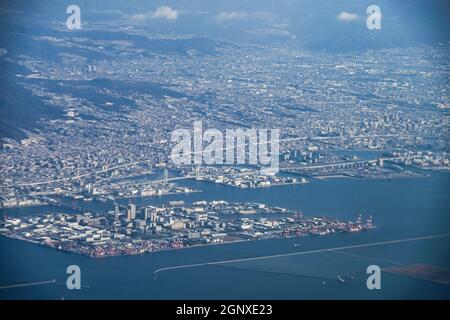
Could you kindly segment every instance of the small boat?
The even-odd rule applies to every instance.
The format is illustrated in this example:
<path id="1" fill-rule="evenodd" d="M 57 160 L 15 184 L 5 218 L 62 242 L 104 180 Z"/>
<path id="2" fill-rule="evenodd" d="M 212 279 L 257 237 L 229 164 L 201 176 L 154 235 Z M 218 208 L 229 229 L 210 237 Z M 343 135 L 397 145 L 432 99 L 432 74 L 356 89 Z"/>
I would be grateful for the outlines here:
<path id="1" fill-rule="evenodd" d="M 345 282 L 344 278 L 342 278 L 338 273 L 337 278 L 339 281 L 340 282 Z"/>

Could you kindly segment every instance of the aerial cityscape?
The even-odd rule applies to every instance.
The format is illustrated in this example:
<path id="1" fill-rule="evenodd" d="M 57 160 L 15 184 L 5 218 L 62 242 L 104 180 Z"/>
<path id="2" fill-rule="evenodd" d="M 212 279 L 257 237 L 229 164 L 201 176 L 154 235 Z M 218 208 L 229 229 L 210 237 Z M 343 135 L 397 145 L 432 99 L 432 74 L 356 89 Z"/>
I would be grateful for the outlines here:
<path id="1" fill-rule="evenodd" d="M 355 232 L 373 228 L 371 216 L 364 224 L 359 216 L 355 222 L 342 222 L 320 217 L 304 219 L 301 213 L 289 211 L 283 208 L 268 208 L 262 204 L 230 204 L 224 201 L 196 202 L 193 207 L 185 207 L 183 201 L 170 203 L 170 207 L 146 207 L 137 215 L 136 206 L 132 204 L 127 207 L 125 218 L 117 205 L 109 216 L 94 216 L 88 213 L 74 216 L 64 214 L 29 217 L 25 222 L 18 218 L 5 220 L 4 227 L 9 230 L 3 234 L 14 238 L 35 242 L 60 249 L 96 257 L 125 254 L 130 255 L 169 249 L 188 247 L 197 245 L 280 237 L 311 235 L 325 235 L 337 232 Z M 291 215 L 293 217 L 277 218 L 250 218 L 257 214 L 271 214 Z M 225 218 L 218 215 L 232 216 L 249 215 L 249 218 Z"/>
<path id="2" fill-rule="evenodd" d="M 95 5 L 85 0 L 73 2 L 46 0 L 30 5 L 23 1 L 6 1 L 1 5 L 0 58 L 0 256 L 0 299 L 381 299 L 450 299 L 450 265 L 448 238 L 450 234 L 449 80 L 450 76 L 450 38 L 448 17 L 442 14 L 445 1 L 413 1 L 401 5 L 380 0 L 370 14 L 370 2 L 351 1 L 344 4 L 326 0 L 321 5 L 309 0 L 236 3 L 224 0 L 213 3 L 201 0 L 190 6 L 182 1 L 114 2 Z M 69 290 L 66 267 L 74 265 L 82 271 L 81 290 Z M 371 267 L 380 269 L 383 286 L 368 286 Z M 407 17 L 421 16 L 414 27 L 407 25 Z M 239 293 L 226 286 L 232 280 Z M 114 285 L 106 277 L 121 278 Z M 132 268 L 134 274 L 124 274 L 125 268 Z"/>

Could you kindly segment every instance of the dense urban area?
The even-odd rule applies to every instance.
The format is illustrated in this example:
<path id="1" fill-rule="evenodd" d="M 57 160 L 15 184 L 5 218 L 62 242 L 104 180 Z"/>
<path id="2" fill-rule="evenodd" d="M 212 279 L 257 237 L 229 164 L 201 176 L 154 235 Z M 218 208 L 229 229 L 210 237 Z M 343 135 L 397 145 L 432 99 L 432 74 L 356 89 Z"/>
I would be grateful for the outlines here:
<path id="1" fill-rule="evenodd" d="M 74 37 L 61 28 L 50 35 L 40 35 L 32 39 L 40 45 L 55 48 L 59 52 L 54 58 L 26 55 L 15 56 L 6 49 L 0 49 L 0 61 L 23 92 L 29 95 L 29 103 L 42 103 L 55 114 L 41 118 L 33 128 L 21 128 L 21 137 L 2 137 L 0 156 L 0 201 L 3 208 L 43 205 L 62 205 L 58 196 L 84 201 L 128 199 L 202 192 L 179 184 L 176 180 L 191 179 L 244 189 L 308 183 L 312 179 L 342 178 L 383 179 L 426 177 L 432 170 L 448 170 L 450 166 L 448 154 L 448 80 L 449 76 L 448 43 L 433 47 L 423 46 L 329 55 L 285 46 L 266 47 L 212 40 L 205 37 L 165 39 L 163 44 L 177 48 L 172 51 L 145 50 L 141 43 L 151 38 L 122 28 L 118 34 L 97 26 L 90 30 L 92 37 Z M 236 204 L 220 202 L 137 208 L 133 204 L 123 210 L 117 205 L 112 214 L 83 212 L 76 215 L 62 213 L 28 217 L 3 218 L 1 234 L 91 256 L 131 254 L 198 245 L 260 238 L 366 230 L 372 227 L 371 216 L 368 221 L 344 222 L 327 218 L 307 217 L 278 208 L 269 208 L 259 204 Z M 178 128 L 192 130 L 194 121 L 202 121 L 204 129 L 214 128 L 219 130 L 261 128 L 280 130 L 280 170 L 277 174 L 263 175 L 257 166 L 239 166 L 175 165 L 170 158 L 172 148 L 171 133 Z M 279 212 L 289 215 L 281 218 L 254 217 L 255 213 Z M 152 40 L 156 47 L 162 40 Z"/>
<path id="2" fill-rule="evenodd" d="M 355 222 L 338 220 L 325 217 L 303 217 L 302 212 L 278 207 L 271 208 L 259 203 L 229 203 L 225 201 L 200 201 L 187 206 L 183 201 L 172 201 L 166 206 L 158 207 L 148 206 L 138 210 L 133 203 L 122 209 L 117 204 L 112 212 L 102 215 L 87 213 L 74 215 L 68 214 L 49 214 L 18 218 L 7 218 L 0 232 L 4 236 L 28 241 L 67 251 L 95 257 L 138 254 L 163 250 L 250 240 L 312 235 L 324 235 L 340 232 L 353 232 L 367 230 L 373 228 L 371 215 L 364 223 L 359 215 Z"/>

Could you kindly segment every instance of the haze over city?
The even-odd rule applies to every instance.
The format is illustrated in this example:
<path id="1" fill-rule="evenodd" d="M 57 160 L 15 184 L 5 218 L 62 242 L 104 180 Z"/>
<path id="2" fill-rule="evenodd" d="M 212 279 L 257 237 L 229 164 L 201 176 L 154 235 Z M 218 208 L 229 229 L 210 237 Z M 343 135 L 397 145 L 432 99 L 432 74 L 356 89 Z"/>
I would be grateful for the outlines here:
<path id="1" fill-rule="evenodd" d="M 449 5 L 447 1 L 317 1 L 301 0 L 139 1 L 2 1 L 0 8 L 0 253 L 0 299 L 450 299 L 450 267 L 448 239 L 450 235 L 449 170 Z"/>

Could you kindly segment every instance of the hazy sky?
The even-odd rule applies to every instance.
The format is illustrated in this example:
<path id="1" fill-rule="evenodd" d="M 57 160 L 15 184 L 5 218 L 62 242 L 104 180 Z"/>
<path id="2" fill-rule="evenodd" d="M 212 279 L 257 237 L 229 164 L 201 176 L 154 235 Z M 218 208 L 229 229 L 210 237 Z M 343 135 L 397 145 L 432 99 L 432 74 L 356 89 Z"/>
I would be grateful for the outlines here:
<path id="1" fill-rule="evenodd" d="M 114 21 L 123 25 L 130 25 L 147 30 L 151 34 L 163 34 L 185 36 L 204 36 L 246 43 L 271 44 L 292 44 L 318 50 L 337 51 L 356 50 L 372 48 L 406 46 L 426 43 L 431 44 L 449 40 L 450 29 L 449 22 L 450 2 L 446 0 L 256 0 L 167 0 L 163 1 L 141 0 L 103 0 L 99 1 L 83 0 L 58 1 L 54 0 L 26 1 L 1 1 L 3 21 L 11 20 L 12 12 L 21 17 L 42 24 L 58 21 L 64 22 L 67 16 L 65 9 L 70 4 L 77 4 L 81 7 L 83 23 L 87 26 L 107 21 Z M 382 13 L 382 29 L 374 31 L 366 28 L 367 7 L 372 4 L 378 5 Z"/>

